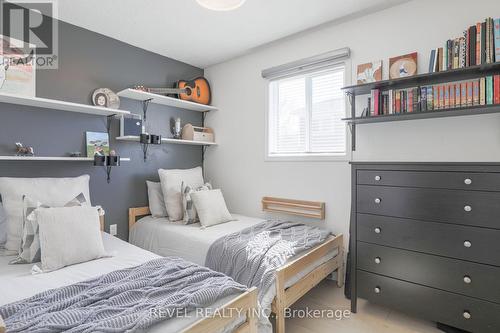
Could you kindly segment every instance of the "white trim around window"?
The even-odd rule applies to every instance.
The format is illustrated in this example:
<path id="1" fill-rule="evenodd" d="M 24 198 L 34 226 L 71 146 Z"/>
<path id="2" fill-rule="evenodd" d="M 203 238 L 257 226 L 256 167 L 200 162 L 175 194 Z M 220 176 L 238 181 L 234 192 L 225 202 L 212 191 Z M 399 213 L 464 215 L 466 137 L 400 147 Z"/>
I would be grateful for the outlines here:
<path id="1" fill-rule="evenodd" d="M 276 128 L 271 117 L 276 115 L 276 109 L 278 102 L 276 99 L 278 94 L 272 89 L 276 89 L 276 82 L 282 80 L 289 80 L 294 78 L 307 76 L 312 77 L 337 70 L 343 67 L 344 71 L 344 81 L 343 85 L 349 85 L 351 80 L 351 61 L 348 59 L 334 63 L 325 68 L 310 71 L 305 73 L 301 72 L 296 74 L 269 80 L 266 91 L 267 103 L 267 107 L 265 121 L 265 153 L 264 160 L 271 162 L 286 162 L 290 161 L 303 162 L 337 161 L 341 162 L 350 161 L 352 154 L 350 147 L 350 140 L 349 129 L 346 123 L 342 124 L 345 126 L 345 147 L 344 152 L 312 152 L 311 149 L 305 149 L 309 152 L 272 153 L 270 148 L 274 143 L 269 140 L 276 140 L 276 134 L 270 136 L 271 128 Z M 310 122 L 311 88 L 310 79 L 306 79 L 305 87 L 306 91 L 306 97 L 304 102 L 307 106 L 305 131 L 310 131 L 311 126 Z M 343 94 L 343 103 L 345 106 L 343 118 L 347 115 L 349 109 L 348 100 Z M 310 142 L 310 133 L 304 133 L 307 140 L 307 146 Z"/>

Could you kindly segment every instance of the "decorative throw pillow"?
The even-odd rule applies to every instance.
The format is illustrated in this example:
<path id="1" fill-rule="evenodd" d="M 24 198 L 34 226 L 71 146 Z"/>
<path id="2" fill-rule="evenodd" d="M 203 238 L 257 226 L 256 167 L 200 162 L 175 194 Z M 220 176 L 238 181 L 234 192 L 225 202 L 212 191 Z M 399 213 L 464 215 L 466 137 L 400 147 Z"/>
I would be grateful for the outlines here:
<path id="1" fill-rule="evenodd" d="M 12 251 L 17 251 L 20 247 L 23 228 L 22 203 L 23 196 L 26 195 L 34 200 L 42 202 L 52 207 L 61 207 L 70 200 L 79 194 L 83 193 L 87 201 L 86 205 L 91 205 L 90 199 L 89 184 L 90 176 L 84 175 L 79 177 L 69 178 L 20 178 L 0 177 L 0 194 L 7 217 L 7 238 L 5 248 Z"/>
<path id="2" fill-rule="evenodd" d="M 166 170 L 162 169 L 158 170 L 159 175 L 166 208 L 168 216 L 171 221 L 178 221 L 183 219 L 183 213 L 181 189 L 182 182 L 195 188 L 203 185 L 204 183 L 202 171 L 202 167 L 197 167 L 190 169 L 174 169 Z"/>
<path id="3" fill-rule="evenodd" d="M 41 268 L 35 265 L 32 269 L 33 273 L 53 271 L 67 266 L 109 256 L 105 251 L 101 235 L 98 209 L 96 207 L 80 206 L 82 207 L 66 207 L 39 209 L 35 210 L 36 218 L 39 224 L 39 230 L 41 254 Z"/>
<path id="4" fill-rule="evenodd" d="M 208 182 L 201 186 L 196 188 L 194 188 L 182 182 L 181 190 L 183 202 L 183 207 L 184 215 L 183 220 L 185 225 L 195 223 L 199 221 L 197 212 L 191 198 L 191 194 L 195 192 L 212 190 L 212 186 Z"/>
<path id="5" fill-rule="evenodd" d="M 195 192 L 190 195 L 196 208 L 202 227 L 207 227 L 231 221 L 235 220 L 228 211 L 224 198 L 220 189 L 213 190 Z"/>
<path id="6" fill-rule="evenodd" d="M 166 217 L 167 213 L 164 198 L 161 187 L 161 183 L 157 182 L 146 181 L 148 193 L 148 199 L 150 212 L 153 217 Z"/>
<path id="7" fill-rule="evenodd" d="M 23 232 L 19 254 L 16 258 L 10 261 L 9 264 L 26 264 L 38 262 L 41 260 L 41 255 L 39 233 L 39 225 L 36 216 L 36 212 L 38 209 L 51 208 L 47 205 L 45 205 L 26 196 L 23 196 Z M 85 196 L 81 193 L 73 199 L 65 204 L 64 207 L 72 207 L 85 205 L 86 201 Z"/>

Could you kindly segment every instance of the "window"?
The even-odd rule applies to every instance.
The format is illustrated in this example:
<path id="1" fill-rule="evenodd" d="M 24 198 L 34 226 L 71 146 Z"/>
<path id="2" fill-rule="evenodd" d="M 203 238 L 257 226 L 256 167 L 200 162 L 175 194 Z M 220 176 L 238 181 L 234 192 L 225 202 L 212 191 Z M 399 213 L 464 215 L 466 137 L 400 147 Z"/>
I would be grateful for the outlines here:
<path id="1" fill-rule="evenodd" d="M 270 81 L 269 94 L 268 137 L 268 157 L 346 156 L 346 124 L 340 119 L 345 117 L 345 97 L 341 89 L 344 85 L 345 65 L 313 72 Z"/>

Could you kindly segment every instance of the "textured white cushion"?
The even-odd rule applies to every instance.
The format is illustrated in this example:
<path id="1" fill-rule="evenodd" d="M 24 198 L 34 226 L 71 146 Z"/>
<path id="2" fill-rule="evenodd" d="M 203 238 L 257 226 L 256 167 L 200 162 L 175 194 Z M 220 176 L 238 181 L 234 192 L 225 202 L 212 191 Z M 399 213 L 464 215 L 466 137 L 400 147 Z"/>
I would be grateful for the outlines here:
<path id="1" fill-rule="evenodd" d="M 7 238 L 5 246 L 6 249 L 15 251 L 19 249 L 21 242 L 23 220 L 22 216 L 23 212 L 23 196 L 26 195 L 36 201 L 39 201 L 52 207 L 61 207 L 82 192 L 86 199 L 87 204 L 90 205 L 89 181 L 90 177 L 87 174 L 82 176 L 73 178 L 18 178 L 0 177 L 0 192 L 7 217 Z"/>
<path id="2" fill-rule="evenodd" d="M 183 203 L 183 220 L 184 224 L 192 224 L 198 222 L 199 220 L 197 212 L 190 195 L 194 192 L 211 190 L 212 188 L 211 183 L 206 183 L 200 187 L 194 188 L 190 186 L 186 186 L 183 181 L 181 188 L 182 197 Z"/>
<path id="3" fill-rule="evenodd" d="M 107 256 L 103 244 L 100 228 L 99 214 L 97 207 L 82 206 L 80 207 L 66 207 L 39 209 L 35 211 L 37 220 L 39 225 L 39 232 L 41 252 L 41 258 L 42 270 L 45 272 L 56 270 L 69 265 L 85 262 Z"/>
<path id="4" fill-rule="evenodd" d="M 5 212 L 3 208 L 3 204 L 1 202 L 0 204 L 0 248 L 4 246 L 7 238 L 6 221 L 6 216 Z"/>
<path id="5" fill-rule="evenodd" d="M 191 193 L 191 198 L 197 211 L 202 227 L 207 227 L 231 221 L 235 220 L 228 211 L 224 198 L 220 189 L 215 189 L 217 190 L 202 191 Z"/>
<path id="6" fill-rule="evenodd" d="M 183 220 L 183 213 L 181 187 L 183 182 L 192 187 L 201 187 L 204 183 L 203 176 L 201 167 L 197 167 L 190 169 L 172 169 L 168 170 L 162 169 L 158 170 L 162 190 L 165 200 L 165 204 L 168 216 L 171 221 Z"/>
<path id="7" fill-rule="evenodd" d="M 146 181 L 148 193 L 148 199 L 150 212 L 153 217 L 166 217 L 167 213 L 163 194 L 160 183 L 156 182 Z"/>

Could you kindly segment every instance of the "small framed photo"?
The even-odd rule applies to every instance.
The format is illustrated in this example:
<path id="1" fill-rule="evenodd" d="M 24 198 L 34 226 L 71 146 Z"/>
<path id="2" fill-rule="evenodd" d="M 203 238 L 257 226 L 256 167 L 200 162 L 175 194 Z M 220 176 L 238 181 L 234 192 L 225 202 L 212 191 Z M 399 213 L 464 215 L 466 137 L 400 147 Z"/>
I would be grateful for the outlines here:
<path id="1" fill-rule="evenodd" d="M 389 78 L 392 79 L 401 78 L 411 76 L 417 74 L 417 59 L 418 55 L 417 52 L 391 58 L 389 60 Z"/>
<path id="2" fill-rule="evenodd" d="M 86 132 L 86 139 L 87 157 L 103 156 L 107 156 L 110 152 L 109 137 L 108 133 L 104 132 Z"/>
<path id="3" fill-rule="evenodd" d="M 382 60 L 374 62 L 363 64 L 357 65 L 357 84 L 361 84 L 370 83 L 382 80 Z"/>

